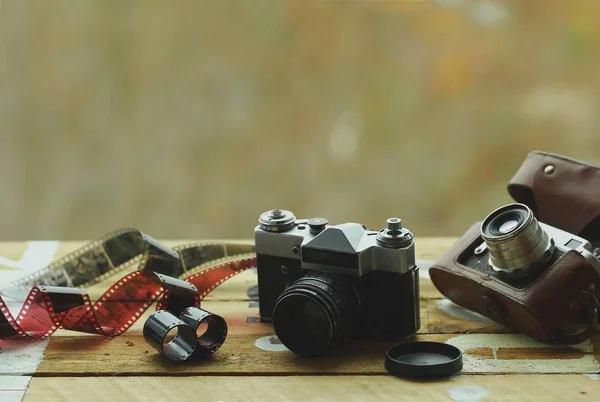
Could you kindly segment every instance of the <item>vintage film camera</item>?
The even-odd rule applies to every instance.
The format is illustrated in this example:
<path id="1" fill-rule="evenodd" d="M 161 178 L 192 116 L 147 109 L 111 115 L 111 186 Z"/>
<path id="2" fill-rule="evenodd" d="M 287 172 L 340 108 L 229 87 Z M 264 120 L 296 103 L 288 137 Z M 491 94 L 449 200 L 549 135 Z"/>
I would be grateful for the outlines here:
<path id="1" fill-rule="evenodd" d="M 543 342 L 573 344 L 581 342 L 595 333 L 597 325 L 598 299 L 600 295 L 600 262 L 590 243 L 586 239 L 537 221 L 531 209 L 524 204 L 514 203 L 502 207 L 492 212 L 481 224 L 476 223 L 463 236 L 429 271 L 432 282 L 442 294 L 455 303 Z"/>
<path id="2" fill-rule="evenodd" d="M 340 338 L 387 337 L 408 337 L 416 333 L 420 327 L 419 294 L 419 277 L 415 259 L 413 234 L 401 226 L 400 218 L 387 219 L 387 228 L 378 232 L 369 230 L 356 222 L 330 226 L 325 218 L 298 220 L 291 211 L 273 210 L 262 214 L 255 230 L 260 315 L 263 321 L 272 321 L 274 329 L 281 342 L 289 349 L 299 355 L 321 355 Z"/>

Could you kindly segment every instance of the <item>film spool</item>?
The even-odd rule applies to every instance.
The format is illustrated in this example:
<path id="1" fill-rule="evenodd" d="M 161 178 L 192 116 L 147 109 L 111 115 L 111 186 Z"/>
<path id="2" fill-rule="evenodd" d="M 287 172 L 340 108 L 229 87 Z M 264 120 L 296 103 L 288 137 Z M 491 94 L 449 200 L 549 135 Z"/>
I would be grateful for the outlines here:
<path id="1" fill-rule="evenodd" d="M 151 237 L 135 229 L 122 229 L 90 243 L 33 274 L 2 287 L 2 292 L 28 285 L 32 285 L 18 314 L 12 315 L 4 301 L 0 296 L 0 345 L 3 339 L 22 339 L 36 341 L 47 338 L 59 328 L 111 337 L 120 335 L 133 325 L 154 302 L 158 302 L 157 310 L 166 310 L 178 316 L 188 307 L 199 307 L 201 301 L 215 288 L 228 279 L 256 265 L 253 245 L 233 242 L 201 242 L 169 249 Z M 75 286 L 86 286 L 100 281 L 136 263 L 138 269 L 124 276 L 109 288 L 96 302 L 92 303 L 86 291 Z M 69 287 L 55 285 L 69 283 Z"/>
<path id="2" fill-rule="evenodd" d="M 227 325 L 224 319 L 217 315 L 196 307 L 187 307 L 178 318 L 169 311 L 159 311 L 152 314 L 144 324 L 143 333 L 145 340 L 169 361 L 184 361 L 204 358 L 218 350 L 224 342 L 227 336 Z M 197 332 L 201 324 L 208 324 L 205 332 L 198 336 Z M 170 332 L 176 329 L 177 333 L 174 338 L 165 343 Z"/>
<path id="3" fill-rule="evenodd" d="M 197 348 L 197 340 L 195 332 L 191 327 L 169 312 L 163 310 L 152 314 L 144 324 L 143 333 L 146 342 L 158 351 L 168 360 L 176 362 L 189 360 L 192 356 Z M 165 341 L 169 333 L 174 330 L 178 330 L 176 336 L 167 343 Z"/>
<path id="4" fill-rule="evenodd" d="M 220 316 L 212 313 L 200 308 L 190 307 L 182 312 L 180 318 L 192 328 L 196 334 L 199 347 L 197 349 L 197 356 L 202 357 L 207 354 L 211 354 L 218 350 L 225 341 L 228 332 L 228 328 L 224 319 Z M 207 324 L 206 330 L 199 336 L 197 332 L 202 324 Z"/>

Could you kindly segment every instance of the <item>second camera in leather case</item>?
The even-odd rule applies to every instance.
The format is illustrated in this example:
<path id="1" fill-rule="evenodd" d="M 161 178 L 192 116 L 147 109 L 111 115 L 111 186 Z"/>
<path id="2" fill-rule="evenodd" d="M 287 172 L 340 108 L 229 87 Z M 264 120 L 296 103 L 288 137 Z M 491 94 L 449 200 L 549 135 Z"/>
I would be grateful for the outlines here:
<path id="1" fill-rule="evenodd" d="M 508 205 L 495 210 L 482 222 L 475 223 L 429 271 L 432 282 L 441 293 L 453 302 L 542 342 L 572 344 L 583 342 L 597 331 L 600 293 L 600 261 L 594 249 L 600 236 L 596 228 L 600 209 L 600 169 L 557 155 L 535 152 L 530 154 L 509 185 L 509 191 L 518 203 Z"/>

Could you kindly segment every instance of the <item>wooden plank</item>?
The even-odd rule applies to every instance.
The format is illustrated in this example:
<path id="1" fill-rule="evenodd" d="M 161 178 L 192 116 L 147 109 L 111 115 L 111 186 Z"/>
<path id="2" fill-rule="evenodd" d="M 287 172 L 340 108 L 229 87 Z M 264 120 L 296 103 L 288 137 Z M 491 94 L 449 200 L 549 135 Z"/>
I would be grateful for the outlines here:
<path id="1" fill-rule="evenodd" d="M 0 242 L 0 256 L 14 260 L 18 260 L 24 253 L 28 246 L 27 242 Z M 0 267 L 1 269 L 1 264 Z"/>
<path id="2" fill-rule="evenodd" d="M 49 402 L 68 400 L 80 400 L 83 394 L 90 401 L 102 401 L 109 400 L 113 402 L 178 400 L 185 401 L 225 401 L 229 402 L 244 401 L 328 401 L 395 402 L 401 400 L 428 401 L 536 401 L 600 401 L 600 381 L 596 376 L 576 375 L 544 375 L 510 376 L 504 375 L 474 376 L 462 375 L 448 379 L 432 381 L 410 381 L 389 376 L 350 376 L 254 377 L 118 377 L 114 378 L 100 377 L 76 378 L 34 378 L 27 392 L 24 402 L 44 401 Z"/>
<path id="3" fill-rule="evenodd" d="M 515 332 L 510 329 L 494 322 L 476 313 L 472 312 L 454 304 L 447 299 L 421 300 L 421 311 L 426 314 L 425 318 L 422 322 L 422 333 L 441 334 L 464 333 L 508 333 Z"/>
<path id="4" fill-rule="evenodd" d="M 417 237 L 415 240 L 415 250 L 417 258 L 429 260 L 436 260 L 442 256 L 458 239 L 455 237 Z"/>
<path id="5" fill-rule="evenodd" d="M 421 328 L 419 332 L 423 334 L 449 334 L 472 333 L 508 333 L 512 331 L 483 317 L 454 305 L 446 299 L 427 300 L 421 302 L 420 306 L 421 312 Z M 269 334 L 273 332 L 271 324 L 258 322 L 259 317 L 258 307 L 255 303 L 247 301 L 229 301 L 207 300 L 202 303 L 202 308 L 224 317 L 228 325 L 229 335 L 248 334 Z M 155 310 L 153 305 L 133 325 L 124 336 L 135 335 L 141 335 L 144 322 Z M 71 337 L 76 336 L 98 336 L 93 334 L 86 334 L 63 330 L 58 330 L 52 337 L 63 336 Z"/>
<path id="6" fill-rule="evenodd" d="M 50 400 L 80 399 L 81 395 L 89 395 L 90 399 L 140 400 L 173 398 L 169 383 L 178 395 L 209 400 L 363 400 L 396 400 L 403 395 L 426 400 L 490 400 L 512 398 L 519 400 L 547 397 L 547 399 L 590 400 L 600 399 L 591 391 L 600 389 L 597 379 L 600 372 L 600 336 L 573 347 L 554 347 L 539 343 L 456 306 L 441 297 L 428 279 L 421 278 L 421 304 L 422 328 L 416 339 L 440 341 L 453 344 L 463 350 L 464 366 L 462 374 L 449 380 L 422 383 L 402 380 L 389 376 L 383 365 L 385 352 L 396 340 L 348 341 L 323 358 L 313 359 L 301 358 L 286 350 L 273 336 L 272 326 L 247 319 L 258 315 L 257 307 L 248 300 L 247 289 L 256 283 L 256 273 L 248 271 L 237 276 L 220 287 L 203 303 L 202 307 L 226 317 L 230 335 L 222 349 L 206 361 L 183 364 L 168 363 L 146 344 L 140 333 L 145 317 L 123 336 L 109 341 L 97 336 L 58 331 L 51 339 L 42 362 L 35 372 L 21 373 L 35 375 L 26 400 Z M 455 239 L 422 239 L 417 249 L 418 259 L 437 259 Z M 93 297 L 98 297 L 118 276 L 88 289 Z M 69 242 L 62 245 L 57 257 L 82 245 Z M 164 242 L 171 246 L 190 241 Z M 497 375 L 527 373 L 527 376 Z"/>
<path id="7" fill-rule="evenodd" d="M 20 376 L 2 375 L 0 378 L 0 401 L 5 402 L 18 402 L 22 401 L 28 386 L 31 380 L 31 376 Z"/>
<path id="8" fill-rule="evenodd" d="M 385 374 L 384 359 L 386 350 L 398 341 L 386 340 L 348 341 L 324 357 L 313 359 L 299 357 L 288 351 L 268 351 L 260 349 L 256 346 L 258 340 L 268 345 L 272 338 L 257 334 L 230 335 L 221 349 L 206 361 L 184 364 L 173 364 L 167 362 L 148 346 L 142 336 L 130 335 L 108 340 L 97 337 L 53 337 L 36 372 L 35 376 L 74 375 L 78 376 L 150 374 L 186 375 L 195 374 L 263 374 L 267 375 L 291 373 L 296 374 Z M 464 354 L 464 373 L 490 374 L 496 373 L 600 373 L 600 336 L 576 346 L 550 346 L 539 343 L 523 335 L 511 334 L 462 334 L 428 335 L 417 335 L 416 340 L 445 342 L 457 346 Z"/>

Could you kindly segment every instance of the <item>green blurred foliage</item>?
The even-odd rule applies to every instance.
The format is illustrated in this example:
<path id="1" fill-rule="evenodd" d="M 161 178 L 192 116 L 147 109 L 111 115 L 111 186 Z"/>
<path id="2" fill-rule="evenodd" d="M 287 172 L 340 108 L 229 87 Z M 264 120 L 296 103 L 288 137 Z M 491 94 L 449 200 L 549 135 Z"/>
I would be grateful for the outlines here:
<path id="1" fill-rule="evenodd" d="M 2 182 L 0 239 L 87 239 L 124 226 L 135 226 L 158 238 L 250 238 L 260 212 L 274 208 L 292 209 L 298 217 L 325 216 L 332 222 L 356 221 L 378 229 L 388 216 L 398 216 L 419 236 L 458 235 L 492 209 L 510 201 L 505 186 L 530 150 L 541 149 L 593 162 L 598 161 L 598 111 L 600 72 L 600 3 L 595 1 L 552 1 L 448 0 L 426 1 L 226 1 L 17 0 L 2 2 L 0 9 L 0 176 Z"/>

